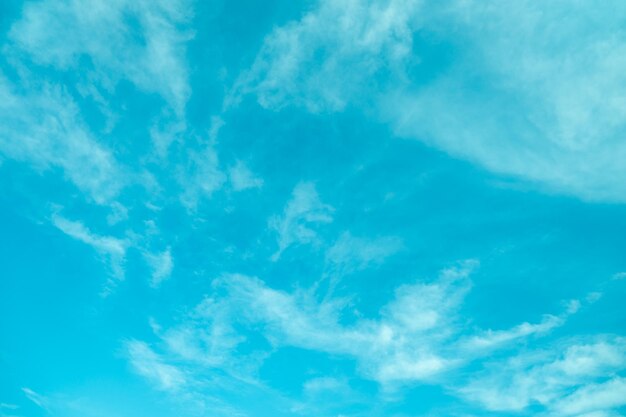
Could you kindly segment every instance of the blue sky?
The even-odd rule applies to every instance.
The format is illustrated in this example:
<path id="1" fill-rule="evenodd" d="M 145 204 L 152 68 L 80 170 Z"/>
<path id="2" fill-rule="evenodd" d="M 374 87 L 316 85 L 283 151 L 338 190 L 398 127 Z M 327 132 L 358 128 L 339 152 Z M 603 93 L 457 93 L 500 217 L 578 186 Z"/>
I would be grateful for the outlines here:
<path id="1" fill-rule="evenodd" d="M 614 1 L 342 0 L 259 1 L 127 0 L 11 0 L 0 3 L 0 417 L 272 416 L 474 417 L 485 416 L 618 417 L 626 414 L 626 29 L 626 3 Z"/>

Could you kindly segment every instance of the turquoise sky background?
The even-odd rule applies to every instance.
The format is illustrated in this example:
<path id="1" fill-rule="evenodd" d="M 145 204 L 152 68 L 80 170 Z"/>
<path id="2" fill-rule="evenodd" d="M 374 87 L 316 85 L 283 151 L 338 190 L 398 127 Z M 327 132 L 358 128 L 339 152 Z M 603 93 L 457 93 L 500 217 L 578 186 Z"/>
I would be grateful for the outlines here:
<path id="1" fill-rule="evenodd" d="M 520 416 L 561 417 L 617 417 L 626 415 L 626 5 L 620 1 L 337 0 L 259 1 L 126 0 L 7 0 L 0 7 L 0 417 L 178 417 L 182 416 L 439 417 Z"/>

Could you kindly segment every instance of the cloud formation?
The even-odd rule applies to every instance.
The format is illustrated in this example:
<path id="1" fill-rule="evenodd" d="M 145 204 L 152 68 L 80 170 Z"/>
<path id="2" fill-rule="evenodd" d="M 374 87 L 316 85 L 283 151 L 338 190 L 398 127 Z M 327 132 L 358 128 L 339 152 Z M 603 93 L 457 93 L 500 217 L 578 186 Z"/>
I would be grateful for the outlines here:
<path id="1" fill-rule="evenodd" d="M 191 14 L 190 2 L 186 0 L 166 1 L 138 1 L 116 0 L 103 3 L 98 1 L 79 2 L 71 0 L 51 1 L 27 2 L 21 19 L 12 26 L 9 35 L 17 47 L 31 55 L 35 62 L 44 65 L 51 65 L 62 70 L 75 70 L 83 57 L 88 57 L 92 65 L 90 75 L 100 83 L 100 88 L 111 91 L 119 80 L 127 79 L 143 91 L 160 94 L 176 112 L 182 113 L 190 93 L 185 55 L 185 43 L 191 38 L 191 32 L 183 29 Z"/>
<path id="2" fill-rule="evenodd" d="M 169 278 L 174 268 L 174 262 L 171 253 L 171 248 L 168 247 L 166 250 L 157 253 L 145 252 L 144 256 L 152 272 L 151 286 L 156 288 L 160 286 L 161 283 Z"/>
<path id="3" fill-rule="evenodd" d="M 130 245 L 130 241 L 126 239 L 121 239 L 110 236 L 101 236 L 90 231 L 82 222 L 69 220 L 55 213 L 51 218 L 53 225 L 67 235 L 77 240 L 90 246 L 101 256 L 111 269 L 112 279 L 108 281 L 103 291 L 103 295 L 108 295 L 115 285 L 117 281 L 123 280 L 125 276 L 124 266 L 127 250 Z"/>
<path id="4" fill-rule="evenodd" d="M 387 121 L 399 136 L 417 139 L 460 158 L 475 162 L 494 172 L 523 179 L 545 190 L 575 195 L 583 199 L 625 202 L 626 144 L 623 135 L 626 108 L 623 98 L 625 68 L 622 19 L 626 12 L 620 2 L 614 1 L 601 11 L 593 1 L 536 3 L 531 1 L 519 1 L 512 7 L 496 1 L 483 2 L 458 0 L 424 3 L 408 1 L 383 2 L 360 0 L 341 2 L 320 0 L 315 8 L 298 20 L 277 28 L 267 37 L 250 70 L 242 75 L 240 90 L 256 95 L 260 104 L 274 110 L 292 104 L 313 111 L 340 111 L 349 103 L 376 111 L 380 120 Z"/>
<path id="5" fill-rule="evenodd" d="M 0 405 L 0 416 L 35 409 L 26 398 L 52 415 L 137 415 L 130 403 L 151 415 L 252 416 L 527 415 L 542 417 L 619 417 L 626 408 L 626 360 L 618 288 L 624 281 L 622 210 L 619 205 L 600 205 L 494 188 L 492 180 L 520 179 L 538 189 L 596 201 L 626 201 L 626 146 L 622 136 L 626 116 L 624 20 L 626 7 L 611 0 L 602 8 L 588 0 L 551 2 L 476 0 L 312 0 L 301 4 L 287 0 L 243 7 L 229 1 L 201 4 L 192 0 L 40 0 L 24 2 L 3 43 L 0 82 L 0 159 L 5 180 L 4 241 L 8 289 L 0 306 L 12 319 L 3 321 L 8 333 L 28 329 L 2 346 L 15 374 L 23 372 L 46 397 L 26 388 Z M 19 288 L 43 288 L 50 273 L 70 268 L 47 247 L 61 243 L 73 260 L 91 250 L 98 259 L 91 273 L 109 272 L 102 295 L 110 294 L 127 275 L 127 286 L 114 297 L 87 306 L 92 286 L 76 286 L 40 303 Z M 70 239 L 13 220 L 32 211 Z M 590 280 L 613 277 L 601 293 L 587 293 Z M 585 316 L 585 307 L 603 296 L 596 319 Z M 42 261 L 27 264 L 14 252 L 23 248 Z M 388 136 L 418 140 L 443 152 L 429 150 Z M 85 381 L 79 400 L 70 399 L 76 380 Z M 450 262 L 467 256 L 485 259 L 479 273 L 477 261 Z M 98 338 L 89 338 L 74 329 L 97 329 Z M 474 163 L 457 163 L 441 153 Z M 245 16 L 248 9 L 269 14 Z M 122 357 L 109 347 L 122 345 Z"/>
<path id="6" fill-rule="evenodd" d="M 113 152 L 105 146 L 99 143 L 82 120 L 77 106 L 72 98 L 63 88 L 45 83 L 36 88 L 24 90 L 10 84 L 8 80 L 0 74 L 0 153 L 10 158 L 28 163 L 36 170 L 45 171 L 60 169 L 66 178 L 96 203 L 109 203 L 129 181 L 128 171 L 117 161 Z"/>
<path id="7" fill-rule="evenodd" d="M 277 348 L 291 346 L 355 359 L 361 374 L 389 389 L 417 382 L 434 382 L 440 380 L 445 374 L 486 356 L 495 350 L 513 346 L 516 342 L 544 334 L 563 324 L 571 309 L 558 317 L 548 315 L 538 324 L 524 323 L 506 331 L 477 330 L 464 324 L 460 314 L 462 303 L 471 286 L 470 274 L 477 262 L 467 261 L 456 267 L 443 270 L 436 280 L 403 285 L 397 288 L 393 299 L 381 307 L 377 317 L 349 317 L 347 300 L 330 297 L 318 302 L 314 291 L 302 290 L 290 293 L 270 288 L 259 279 L 238 274 L 227 275 L 215 281 L 216 295 L 206 298 L 181 324 L 166 331 L 158 330 L 158 334 L 170 354 L 206 368 L 222 369 L 240 376 L 255 369 L 266 356 L 262 351 L 244 353 L 239 349 L 255 329 L 262 329 L 261 335 Z"/>
<path id="8" fill-rule="evenodd" d="M 350 232 L 344 232 L 339 237 L 335 243 L 327 249 L 325 257 L 326 265 L 326 274 L 340 277 L 355 272 L 366 269 L 374 265 L 381 264 L 390 256 L 398 252 L 403 247 L 402 240 L 396 237 L 383 237 L 371 239 L 353 236 Z"/>
<path id="9" fill-rule="evenodd" d="M 238 81 L 229 100 L 233 100 L 243 93 L 256 93 L 261 105 L 270 108 L 280 108 L 292 101 L 314 112 L 342 110 L 353 98 L 362 97 L 363 91 L 377 76 L 398 70 L 403 61 L 410 58 L 412 45 L 411 22 L 420 2 L 414 0 L 372 1 L 351 0 L 347 1 L 320 1 L 316 9 L 308 13 L 300 20 L 275 29 L 266 39 L 250 70 L 244 73 Z"/>
<path id="10" fill-rule="evenodd" d="M 158 389 L 168 391 L 177 391 L 186 383 L 184 373 L 174 366 L 165 363 L 146 343 L 134 340 L 126 343 L 127 353 L 131 364 L 134 370 L 155 385 Z"/>
<path id="11" fill-rule="evenodd" d="M 319 241 L 317 234 L 313 227 L 317 224 L 331 223 L 333 219 L 332 214 L 334 210 L 331 206 L 323 203 L 320 199 L 313 183 L 309 182 L 300 182 L 295 187 L 282 215 L 272 217 L 269 221 L 270 229 L 274 230 L 277 235 L 278 250 L 272 255 L 272 260 L 277 261 L 283 252 L 290 246 L 294 244 L 314 244 Z"/>
<path id="12" fill-rule="evenodd" d="M 241 161 L 238 161 L 230 168 L 228 173 L 231 185 L 234 191 L 242 191 L 248 189 L 255 188 L 259 188 L 263 186 L 263 180 L 254 175 L 254 173 L 248 168 L 246 164 Z"/>
<path id="13" fill-rule="evenodd" d="M 573 340 L 563 346 L 558 345 L 546 350 L 533 351 L 509 358 L 504 361 L 491 364 L 484 373 L 459 390 L 470 401 L 478 402 L 488 410 L 504 412 L 521 412 L 536 404 L 541 405 L 547 415 L 554 416 L 582 416 L 594 413 L 601 415 L 609 415 L 618 408 L 626 405 L 626 384 L 623 377 L 619 376 L 626 368 L 626 341 L 620 337 L 599 336 L 583 340 Z"/>

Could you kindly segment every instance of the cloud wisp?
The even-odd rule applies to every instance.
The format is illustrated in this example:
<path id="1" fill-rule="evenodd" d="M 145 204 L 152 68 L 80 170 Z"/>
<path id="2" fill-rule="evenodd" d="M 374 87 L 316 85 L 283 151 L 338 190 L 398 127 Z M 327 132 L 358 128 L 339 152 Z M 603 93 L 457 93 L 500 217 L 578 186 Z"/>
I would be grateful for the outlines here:
<path id="1" fill-rule="evenodd" d="M 160 94 L 177 113 L 182 114 L 190 93 L 185 55 L 185 44 L 191 37 L 191 32 L 183 29 L 191 14 L 191 3 L 185 0 L 169 1 L 132 1 L 118 0 L 104 3 L 96 1 L 80 2 L 64 0 L 27 3 L 21 19 L 12 26 L 9 36 L 19 49 L 28 53 L 36 63 L 53 66 L 62 70 L 75 70 L 83 56 L 89 57 L 93 66 L 90 72 L 91 77 L 98 81 L 100 89 L 111 91 L 120 79 L 130 80 L 139 88 L 147 92 Z"/>
<path id="2" fill-rule="evenodd" d="M 350 104 L 375 112 L 381 120 L 388 122 L 399 136 L 420 140 L 457 157 L 472 161 L 494 172 L 523 179 L 545 190 L 573 195 L 588 200 L 626 202 L 624 190 L 626 143 L 622 138 L 626 108 L 623 103 L 625 70 L 623 28 L 620 23 L 626 12 L 618 0 L 600 12 L 594 1 L 537 3 L 530 1 L 516 2 L 513 11 L 504 3 L 455 0 L 432 2 L 355 0 L 349 2 L 322 0 L 300 19 L 277 28 L 267 37 L 250 69 L 243 73 L 234 91 L 255 95 L 262 106 L 273 109 L 293 105 L 313 111 L 340 111 Z"/>
<path id="3" fill-rule="evenodd" d="M 127 170 L 116 159 L 112 150 L 99 143 L 80 117 L 78 108 L 71 96 L 61 87 L 44 83 L 39 87 L 24 91 L 13 85 L 0 73 L 0 153 L 10 158 L 28 163 L 36 170 L 41 172 L 60 169 L 65 177 L 92 200 L 99 204 L 110 203 L 128 182 L 129 176 Z"/>
<path id="4" fill-rule="evenodd" d="M 626 410 L 626 349 L 621 302 L 626 274 L 623 206 L 626 201 L 626 28 L 626 5 L 610 0 L 601 7 L 591 0 L 539 2 L 528 0 L 325 0 L 254 2 L 175 0 L 26 0 L 8 5 L 0 64 L 0 167 L 2 174 L 0 252 L 5 279 L 0 279 L 1 373 L 9 376 L 0 414 L 82 416 L 113 415 L 256 416 L 455 416 L 620 417 Z M 67 280 L 76 269 L 103 282 Z"/>
<path id="5" fill-rule="evenodd" d="M 331 223 L 333 219 L 332 214 L 334 210 L 330 205 L 325 204 L 321 201 L 313 183 L 309 182 L 300 182 L 295 187 L 282 215 L 272 217 L 269 222 L 269 227 L 276 232 L 277 236 L 278 249 L 272 256 L 272 261 L 277 261 L 285 250 L 290 246 L 296 244 L 315 244 L 319 242 L 319 237 L 313 227 L 317 224 Z"/>
<path id="6" fill-rule="evenodd" d="M 118 281 L 124 280 L 125 276 L 124 265 L 127 251 L 131 243 L 129 240 L 116 238 L 111 236 L 104 236 L 98 235 L 89 230 L 84 224 L 79 221 L 75 221 L 69 220 L 55 213 L 52 217 L 53 225 L 70 237 L 88 245 L 94 249 L 104 260 L 110 268 L 112 279 L 109 279 L 102 293 L 103 296 L 108 295 L 116 285 Z"/>
<path id="7" fill-rule="evenodd" d="M 564 324 L 567 317 L 577 311 L 575 301 L 558 316 L 546 315 L 538 324 L 524 323 L 505 330 L 481 330 L 467 324 L 461 314 L 463 301 L 472 286 L 470 275 L 477 265 L 476 261 L 465 261 L 458 266 L 442 270 L 436 280 L 415 282 L 398 287 L 392 299 L 382 306 L 375 317 L 349 316 L 349 300 L 328 297 L 319 302 L 314 289 L 289 292 L 273 289 L 257 278 L 236 274 L 226 275 L 214 281 L 215 295 L 208 296 L 179 324 L 164 330 L 155 326 L 164 363 L 178 363 L 191 373 L 190 378 L 207 378 L 207 374 L 225 373 L 236 380 L 258 386 L 258 369 L 273 351 L 286 347 L 294 347 L 355 360 L 360 376 L 377 382 L 384 392 L 391 392 L 419 383 L 440 384 L 463 398 L 473 396 L 488 409 L 498 409 L 490 401 L 491 392 L 482 391 L 482 380 L 472 381 L 460 388 L 452 384 L 453 376 L 470 364 L 484 363 L 498 351 L 516 351 L 528 341 L 545 335 Z M 251 338 L 265 338 L 273 348 L 269 351 L 261 349 L 250 350 L 247 340 Z M 607 357 L 614 362 L 617 348 L 606 345 Z M 529 401 L 511 399 L 509 404 L 517 404 L 518 409 L 524 409 Z M 321 380 L 309 386 L 308 392 L 327 380 Z M 572 356 L 569 361 L 573 364 L 577 359 Z M 572 347 L 572 355 L 577 353 L 576 347 Z M 599 375 L 603 368 L 596 368 Z M 511 386 L 502 382 L 503 387 Z"/>
<path id="8" fill-rule="evenodd" d="M 489 364 L 484 372 L 459 390 L 460 394 L 469 400 L 481 404 L 485 409 L 498 412 L 520 412 L 535 404 L 542 406 L 544 410 L 543 414 L 551 416 L 568 416 L 609 415 L 618 408 L 626 405 L 626 385 L 621 374 L 626 368 L 626 347 L 624 338 L 612 336 L 597 336 L 567 341 L 562 345 L 519 354 L 503 361 Z"/>

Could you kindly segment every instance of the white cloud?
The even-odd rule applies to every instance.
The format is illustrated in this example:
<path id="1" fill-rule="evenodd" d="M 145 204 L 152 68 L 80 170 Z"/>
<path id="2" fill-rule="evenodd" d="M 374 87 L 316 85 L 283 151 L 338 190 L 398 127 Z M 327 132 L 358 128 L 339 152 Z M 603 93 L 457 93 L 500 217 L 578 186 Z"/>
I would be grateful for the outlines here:
<path id="1" fill-rule="evenodd" d="M 263 186 L 263 180 L 254 175 L 254 173 L 241 161 L 237 161 L 237 163 L 228 170 L 229 177 L 233 190 L 240 191 L 252 188 L 259 188 Z"/>
<path id="2" fill-rule="evenodd" d="M 220 416 L 244 416 L 239 409 L 240 404 L 232 404 L 226 400 L 219 397 L 219 394 L 230 389 L 240 395 L 249 394 L 250 388 L 235 379 L 223 385 L 223 379 L 218 375 L 207 372 L 206 363 L 190 361 L 187 357 L 176 356 L 176 352 L 164 353 L 157 353 L 153 347 L 144 342 L 136 340 L 131 340 L 124 343 L 124 352 L 133 371 L 144 379 L 153 387 L 167 396 L 168 400 L 174 402 L 179 413 L 191 416 L 211 415 Z"/>
<path id="3" fill-rule="evenodd" d="M 187 160 L 186 166 L 179 168 L 178 176 L 178 181 L 183 188 L 183 193 L 181 197 L 182 204 L 191 210 L 195 210 L 202 199 L 209 197 L 223 186 L 227 179 L 225 174 L 220 170 L 218 154 L 211 145 L 208 145 L 199 152 L 189 152 Z"/>
<path id="4" fill-rule="evenodd" d="M 236 274 L 224 276 L 213 283 L 220 296 L 207 298 L 189 313 L 181 323 L 165 330 L 158 326 L 153 326 L 170 360 L 189 364 L 199 375 L 207 369 L 220 369 L 239 380 L 255 383 L 252 376 L 270 352 L 249 350 L 243 353 L 238 350 L 246 341 L 249 334 L 245 330 L 262 329 L 262 335 L 276 347 L 294 346 L 352 358 L 358 362 L 362 375 L 386 385 L 416 381 L 426 381 L 456 365 L 460 360 L 453 357 L 453 349 L 445 345 L 450 343 L 456 318 L 455 314 L 469 286 L 468 275 L 474 264 L 470 261 L 460 267 L 443 271 L 438 279 L 432 283 L 408 285 L 398 288 L 394 299 L 381 310 L 379 319 L 359 319 L 350 325 L 342 324 L 340 318 L 344 312 L 345 302 L 333 298 L 318 302 L 314 294 L 307 291 L 288 293 L 272 289 L 256 278 Z M 330 380 L 319 380 L 308 385 L 310 393 L 321 390 Z"/>
<path id="5" fill-rule="evenodd" d="M 95 139 L 80 119 L 77 108 L 72 98 L 63 89 L 44 84 L 38 89 L 31 89 L 26 92 L 19 91 L 16 87 L 9 85 L 8 81 L 0 73 L 0 152 L 10 158 L 29 163 L 37 170 L 41 171 L 56 168 L 61 169 L 67 179 L 98 203 L 110 202 L 128 182 L 128 176 L 123 167 L 117 162 L 113 153 Z"/>
<path id="6" fill-rule="evenodd" d="M 273 217 L 269 220 L 269 225 L 278 235 L 278 249 L 271 258 L 277 261 L 285 249 L 294 244 L 307 244 L 316 243 L 318 240 L 317 232 L 311 227 L 315 224 L 332 222 L 332 212 L 335 210 L 330 206 L 321 202 L 317 192 L 313 183 L 307 182 L 300 182 L 293 190 L 292 197 L 287 204 L 282 215 Z"/>
<path id="7" fill-rule="evenodd" d="M 130 244 L 129 240 L 116 238 L 111 236 L 103 236 L 92 233 L 82 222 L 69 220 L 55 213 L 52 217 L 52 223 L 65 234 L 90 246 L 99 254 L 104 258 L 110 267 L 113 276 L 116 280 L 120 280 L 124 279 L 124 267 L 126 252 Z M 116 283 L 110 279 L 102 295 L 107 295 Z"/>
<path id="8" fill-rule="evenodd" d="M 119 79 L 127 79 L 134 83 L 139 89 L 160 94 L 176 112 L 181 113 L 190 94 L 185 56 L 185 44 L 192 36 L 188 30 L 182 29 L 191 16 L 191 3 L 186 0 L 164 1 L 130 0 L 115 0 L 103 2 L 96 0 L 83 1 L 69 0 L 47 0 L 26 3 L 21 19 L 12 26 L 9 36 L 17 47 L 29 53 L 39 63 L 63 69 L 76 69 L 82 56 L 88 56 L 93 66 L 91 77 L 99 80 L 104 89 L 111 90 Z"/>
<path id="9" fill-rule="evenodd" d="M 396 389 L 415 383 L 439 384 L 459 396 L 493 411 L 524 411 L 530 404 L 538 402 L 550 413 L 561 407 L 572 415 L 603 412 L 609 417 L 613 406 L 596 406 L 617 401 L 612 393 L 621 392 L 621 384 L 602 386 L 610 394 L 600 394 L 601 389 L 588 384 L 623 369 L 626 359 L 623 340 L 618 338 L 598 338 L 588 343 L 567 343 L 554 349 L 515 355 L 530 337 L 544 335 L 564 323 L 566 318 L 577 310 L 570 304 L 560 316 L 545 315 L 539 323 L 524 323 L 505 330 L 482 330 L 461 314 L 463 303 L 472 286 L 470 275 L 477 265 L 477 261 L 466 261 L 455 267 L 442 270 L 435 280 L 415 282 L 398 287 L 392 298 L 371 317 L 351 315 L 352 305 L 344 299 L 325 297 L 321 300 L 315 289 L 300 289 L 290 292 L 273 289 L 257 278 L 236 274 L 224 275 L 212 283 L 214 293 L 184 315 L 179 323 L 167 328 L 151 324 L 159 340 L 160 355 L 140 343 L 138 350 L 158 365 L 148 369 L 160 369 L 160 365 L 172 365 L 164 375 L 173 374 L 185 379 L 191 388 L 185 390 L 200 395 L 201 381 L 211 381 L 212 389 L 256 389 L 264 384 L 258 380 L 258 372 L 265 359 L 281 347 L 295 347 L 355 360 L 360 376 L 379 383 L 383 394 L 393 394 Z M 304 401 L 315 401 L 332 393 L 353 402 L 363 400 L 343 379 L 322 374 L 305 382 L 303 388 Z M 480 366 L 493 357 L 506 358 L 472 374 L 474 379 L 457 386 L 463 367 L 472 364 Z M 150 380 L 160 381 L 161 371 L 142 372 Z M 256 343 L 254 349 L 249 340 L 267 339 L 271 347 Z M 584 394 L 595 406 L 580 405 Z M 291 407 L 300 411 L 307 404 L 300 402 Z"/>
<path id="10" fill-rule="evenodd" d="M 455 27 L 455 32 L 445 35 L 449 39 L 462 37 L 465 41 L 451 68 L 437 80 L 419 91 L 401 86 L 381 106 L 394 102 L 393 112 L 388 107 L 383 114 L 399 135 L 423 140 L 454 155 L 474 161 L 495 172 L 516 176 L 535 182 L 545 189 L 572 194 L 591 200 L 626 201 L 624 185 L 626 145 L 622 138 L 626 108 L 624 97 L 625 43 L 615 33 L 626 11 L 615 3 L 601 12 L 593 1 L 580 1 L 572 8 L 569 2 L 538 3 L 530 1 L 517 1 L 512 9 L 497 2 L 451 1 L 445 11 L 433 10 L 434 14 Z M 602 14 L 603 25 L 593 23 L 597 13 Z M 487 80 L 482 86 L 480 77 Z"/>
<path id="11" fill-rule="evenodd" d="M 298 20 L 275 29 L 267 37 L 250 70 L 243 75 L 235 91 L 256 94 L 261 105 L 272 108 L 293 104 L 315 110 L 341 110 L 348 102 L 376 110 L 381 119 L 389 122 L 398 136 L 417 139 L 451 154 L 474 162 L 495 172 L 524 179 L 542 189 L 574 195 L 584 199 L 626 202 L 626 143 L 623 139 L 626 116 L 626 60 L 623 21 L 626 9 L 621 2 L 614 0 L 600 8 L 591 0 L 577 2 L 573 5 L 568 1 L 540 2 L 521 0 L 512 5 L 496 1 L 454 0 L 425 3 L 406 1 L 383 2 L 362 0 L 343 2 L 320 0 L 318 6 Z M 448 57 L 446 63 L 430 62 L 428 53 L 421 55 L 420 42 Z M 432 76 L 422 77 L 410 75 L 415 68 L 433 72 Z M 414 37 L 421 41 L 413 45 Z"/>
<path id="12" fill-rule="evenodd" d="M 188 137 L 184 140 L 188 143 L 193 139 L 200 145 L 198 150 L 188 150 L 184 151 L 185 155 L 184 162 L 178 165 L 176 169 L 176 174 L 177 180 L 182 189 L 182 193 L 180 197 L 181 202 L 189 211 L 195 211 L 203 200 L 211 197 L 214 193 L 222 188 L 229 179 L 225 172 L 222 171 L 216 147 L 219 132 L 224 124 L 224 120 L 214 115 L 211 119 L 211 125 L 207 134 L 208 138 Z M 184 132 L 182 125 L 178 133 Z"/>
<path id="13" fill-rule="evenodd" d="M 39 407 L 45 410 L 48 410 L 48 405 L 49 401 L 47 398 L 40 394 L 27 387 L 22 387 L 22 391 L 30 401 L 31 401 Z"/>
<path id="14" fill-rule="evenodd" d="M 576 417 L 623 417 L 623 415 L 619 413 L 610 411 L 593 411 L 595 412 L 586 413 L 577 415 Z"/>
<path id="15" fill-rule="evenodd" d="M 529 352 L 492 364 L 485 373 L 458 390 L 460 394 L 492 411 L 523 411 L 532 404 L 541 404 L 548 413 L 561 416 L 579 415 L 591 412 L 608 412 L 624 404 L 624 389 L 626 385 L 621 378 L 616 377 L 604 382 L 599 382 L 626 368 L 626 342 L 623 338 L 611 337 L 598 337 L 593 340 L 585 342 L 570 342 L 562 346 L 557 346 L 550 350 Z"/>
<path id="16" fill-rule="evenodd" d="M 346 385 L 345 381 L 338 380 L 337 378 L 327 377 L 318 377 L 306 381 L 303 386 L 303 389 L 306 395 L 312 396 L 317 395 L 320 393 L 328 391 L 335 392 L 346 389 Z"/>
<path id="17" fill-rule="evenodd" d="M 332 246 L 326 252 L 327 274 L 342 276 L 348 274 L 368 268 L 369 266 L 382 263 L 385 259 L 399 251 L 403 245 L 401 239 L 396 237 L 383 237 L 371 239 L 353 236 L 350 232 L 344 232 Z"/>
<path id="18" fill-rule="evenodd" d="M 570 300 L 565 303 L 565 310 L 558 316 L 547 314 L 543 316 L 541 321 L 537 323 L 524 322 L 512 328 L 504 330 L 489 330 L 483 331 L 469 337 L 462 338 L 460 342 L 464 349 L 469 353 L 475 350 L 483 352 L 492 348 L 497 348 L 523 338 L 535 335 L 543 335 L 565 324 L 568 317 L 578 312 L 582 305 L 579 300 Z M 591 292 L 585 298 L 586 303 L 591 304 L 596 302 L 603 294 L 596 292 Z"/>
<path id="19" fill-rule="evenodd" d="M 442 271 L 438 279 L 429 283 L 418 283 L 402 286 L 397 289 L 394 298 L 380 310 L 380 317 L 375 319 L 356 318 L 352 324 L 340 324 L 347 305 L 343 301 L 330 298 L 318 303 L 314 294 L 307 291 L 298 291 L 292 294 L 267 288 L 259 279 L 238 275 L 228 275 L 217 281 L 218 288 L 225 288 L 228 294 L 221 303 L 236 314 L 236 319 L 253 324 L 262 324 L 265 335 L 275 346 L 293 346 L 352 357 L 358 362 L 360 371 L 364 376 L 387 386 L 420 381 L 430 381 L 444 373 L 464 364 L 509 342 L 549 330 L 546 323 L 532 325 L 527 323 L 501 333 L 514 335 L 492 342 L 487 347 L 475 345 L 470 350 L 466 344 L 457 342 L 459 337 L 475 331 L 464 327 L 458 311 L 471 285 L 469 275 L 474 266 L 475 262 L 467 262 L 458 268 L 452 268 Z"/>
<path id="20" fill-rule="evenodd" d="M 626 279 L 626 272 L 620 272 L 615 274 L 614 273 L 613 278 L 615 280 L 621 280 Z"/>
<path id="21" fill-rule="evenodd" d="M 168 391 L 178 391 L 185 385 L 186 381 L 184 373 L 176 367 L 167 363 L 145 343 L 139 341 L 133 340 L 126 343 L 126 351 L 133 369 L 140 375 L 144 377 L 161 390 Z"/>
<path id="22" fill-rule="evenodd" d="M 128 210 L 125 206 L 118 202 L 113 202 L 110 204 L 111 212 L 106 218 L 109 225 L 114 225 L 120 222 L 128 219 Z"/>
<path id="23" fill-rule="evenodd" d="M 555 414 L 562 415 L 579 415 L 584 413 L 609 411 L 626 405 L 626 378 L 616 377 L 602 383 L 586 385 L 556 403 Z"/>
<path id="24" fill-rule="evenodd" d="M 539 323 L 534 324 L 525 322 L 510 329 L 497 331 L 489 330 L 469 338 L 463 342 L 464 347 L 470 351 L 475 350 L 483 351 L 487 349 L 505 344 L 515 340 L 537 334 L 544 334 L 563 324 L 567 315 L 559 316 L 545 315 Z"/>
<path id="25" fill-rule="evenodd" d="M 300 20 L 275 29 L 266 39 L 251 69 L 239 79 L 232 96 L 226 100 L 237 101 L 238 94 L 253 92 L 257 94 L 260 104 L 266 107 L 279 108 L 292 100 L 312 111 L 340 110 L 357 95 L 362 96 L 362 90 L 372 83 L 372 79 L 381 71 L 392 71 L 399 62 L 410 57 L 412 45 L 412 37 L 409 23 L 419 2 L 413 0 L 373 1 L 350 0 L 346 1 L 329 1 L 320 1 L 318 8 L 308 13 Z"/>
<path id="26" fill-rule="evenodd" d="M 168 118 L 162 118 L 152 125 L 149 130 L 156 156 L 165 162 L 167 160 L 169 148 L 173 143 L 177 142 L 182 144 L 186 138 L 187 130 L 187 125 L 185 122 L 178 120 L 173 121 Z"/>
<path id="27" fill-rule="evenodd" d="M 387 237 L 371 238 L 355 237 L 349 232 L 343 232 L 332 246 L 327 249 L 325 256 L 325 261 L 324 272 L 321 278 L 316 285 L 319 290 L 326 288 L 326 297 L 332 296 L 339 281 L 346 276 L 380 264 L 387 258 L 402 249 L 403 245 L 402 240 L 396 237 Z"/>
<path id="28" fill-rule="evenodd" d="M 236 370 L 239 360 L 232 357 L 232 351 L 240 343 L 246 339 L 237 333 L 232 324 L 231 315 L 236 314 L 229 305 L 213 298 L 205 298 L 180 325 L 168 329 L 159 335 L 170 353 L 184 360 L 206 367 L 219 367 L 228 368 L 232 371 Z"/>
<path id="29" fill-rule="evenodd" d="M 158 253 L 144 252 L 144 256 L 148 264 L 152 271 L 151 286 L 157 288 L 164 281 L 170 277 L 174 266 L 174 262 L 171 253 L 171 249 L 168 247 L 165 251 Z"/>

